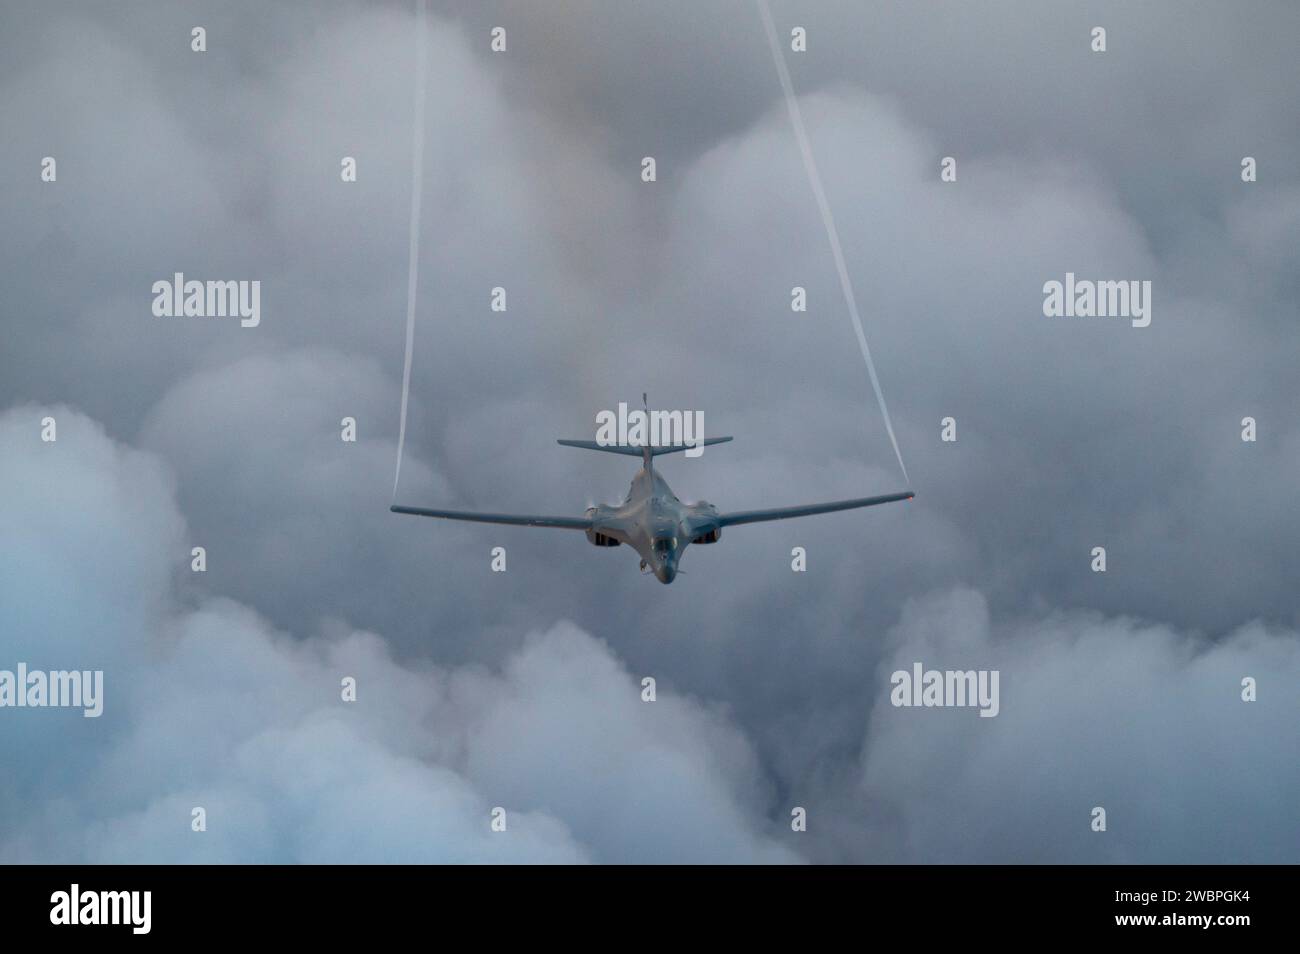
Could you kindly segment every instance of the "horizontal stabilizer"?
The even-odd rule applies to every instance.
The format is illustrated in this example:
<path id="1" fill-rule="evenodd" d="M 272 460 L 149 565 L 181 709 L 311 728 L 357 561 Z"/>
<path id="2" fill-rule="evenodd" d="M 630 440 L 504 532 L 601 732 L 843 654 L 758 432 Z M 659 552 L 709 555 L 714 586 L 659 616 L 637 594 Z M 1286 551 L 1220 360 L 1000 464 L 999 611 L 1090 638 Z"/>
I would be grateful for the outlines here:
<path id="1" fill-rule="evenodd" d="M 558 439 L 557 443 L 564 446 L 581 448 L 620 454 L 637 457 L 643 457 L 643 448 L 637 445 L 601 444 L 594 441 L 582 440 Z M 653 456 L 684 451 L 698 445 L 675 444 L 650 447 Z M 731 441 L 731 436 L 708 438 L 702 441 L 703 446 L 710 446 Z"/>

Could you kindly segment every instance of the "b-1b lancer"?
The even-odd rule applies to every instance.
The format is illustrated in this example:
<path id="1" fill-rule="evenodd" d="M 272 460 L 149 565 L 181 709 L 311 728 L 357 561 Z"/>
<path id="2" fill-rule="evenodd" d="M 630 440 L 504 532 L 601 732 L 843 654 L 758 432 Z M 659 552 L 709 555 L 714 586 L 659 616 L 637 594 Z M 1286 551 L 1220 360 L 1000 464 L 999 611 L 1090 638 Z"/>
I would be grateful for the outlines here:
<path id="1" fill-rule="evenodd" d="M 590 507 L 582 518 L 455 511 L 391 505 L 391 512 L 473 522 L 583 530 L 591 543 L 605 548 L 626 544 L 640 554 L 642 571 L 651 570 L 664 585 L 673 582 L 683 553 L 687 545 L 717 543 L 724 527 L 846 510 L 910 499 L 915 495 L 909 491 L 878 496 L 771 509 L 721 513 L 708 502 L 683 504 L 653 466 L 655 456 L 687 450 L 690 445 L 606 445 L 584 440 L 558 440 L 561 445 L 642 457 L 642 466 L 634 478 L 624 503 Z M 731 436 L 704 439 L 703 445 L 715 445 L 733 440 Z"/>

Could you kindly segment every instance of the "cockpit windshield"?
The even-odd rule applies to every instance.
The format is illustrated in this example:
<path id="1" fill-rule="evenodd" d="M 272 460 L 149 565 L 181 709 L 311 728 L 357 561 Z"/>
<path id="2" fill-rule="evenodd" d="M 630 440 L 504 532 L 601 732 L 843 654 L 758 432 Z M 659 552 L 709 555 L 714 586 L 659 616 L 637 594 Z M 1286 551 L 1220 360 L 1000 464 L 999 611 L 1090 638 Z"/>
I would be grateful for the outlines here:
<path id="1" fill-rule="evenodd" d="M 653 546 L 656 551 L 662 553 L 666 553 L 674 551 L 678 548 L 678 540 L 675 536 L 670 538 L 661 538 L 654 541 Z"/>

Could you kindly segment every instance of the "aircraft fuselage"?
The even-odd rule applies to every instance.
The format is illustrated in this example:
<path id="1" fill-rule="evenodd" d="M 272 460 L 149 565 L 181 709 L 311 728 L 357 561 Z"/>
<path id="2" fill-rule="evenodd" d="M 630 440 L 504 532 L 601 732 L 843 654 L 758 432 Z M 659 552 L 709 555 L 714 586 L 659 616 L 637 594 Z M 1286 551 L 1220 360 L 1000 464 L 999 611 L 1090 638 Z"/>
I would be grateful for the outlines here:
<path id="1" fill-rule="evenodd" d="M 714 506 L 705 502 L 684 505 L 657 471 L 643 467 L 634 478 L 625 501 L 618 505 L 602 505 L 587 509 L 587 515 L 592 521 L 592 528 L 587 533 L 589 540 L 600 545 L 613 545 L 610 540 L 630 546 L 641 556 L 643 569 L 650 569 L 663 584 L 671 583 L 675 577 L 684 550 L 692 542 L 716 542 L 720 534 L 718 512 Z"/>

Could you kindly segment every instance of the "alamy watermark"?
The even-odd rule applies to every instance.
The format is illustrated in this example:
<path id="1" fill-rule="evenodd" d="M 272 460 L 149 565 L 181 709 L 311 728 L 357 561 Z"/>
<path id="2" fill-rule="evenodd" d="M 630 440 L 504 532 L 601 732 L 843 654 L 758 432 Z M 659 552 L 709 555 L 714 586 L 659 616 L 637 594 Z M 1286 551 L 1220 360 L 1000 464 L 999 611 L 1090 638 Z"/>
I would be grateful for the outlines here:
<path id="1" fill-rule="evenodd" d="M 897 670 L 891 676 L 891 704 L 897 707 L 978 707 L 980 717 L 996 717 L 1000 711 L 999 690 L 1000 670 L 925 670 L 921 662 L 915 662 L 911 671 Z"/>
<path id="2" fill-rule="evenodd" d="M 704 451 L 704 423 L 702 411 L 665 410 L 644 411 L 639 409 L 629 410 L 626 402 L 620 402 L 617 411 L 603 410 L 595 415 L 597 428 L 595 440 L 601 446 L 645 446 L 662 447 L 667 446 L 686 447 L 685 457 L 699 457 Z"/>
<path id="3" fill-rule="evenodd" d="M 130 925 L 134 934 L 141 935 L 151 933 L 151 890 L 114 891 L 83 891 L 78 883 L 73 883 L 68 891 L 56 891 L 51 896 L 50 922 L 54 925 Z"/>
<path id="4" fill-rule="evenodd" d="M 1050 280 L 1043 285 L 1043 314 L 1048 317 L 1110 317 L 1129 318 L 1133 327 L 1144 328 L 1151 324 L 1152 284 L 1151 280 L 1096 281 L 1076 278 L 1074 272 L 1066 272 L 1065 281 Z"/>
<path id="5" fill-rule="evenodd" d="M 257 327 L 260 323 L 260 280 L 201 281 L 185 279 L 183 273 L 177 272 L 171 281 L 160 280 L 153 283 L 152 290 L 154 297 L 151 311 L 155 317 L 239 317 L 241 326 L 246 328 Z"/>
<path id="6" fill-rule="evenodd" d="M 52 671 L 28 670 L 26 663 L 19 662 L 16 671 L 0 670 L 0 708 L 82 708 L 84 718 L 98 718 L 103 712 L 103 671 Z"/>

